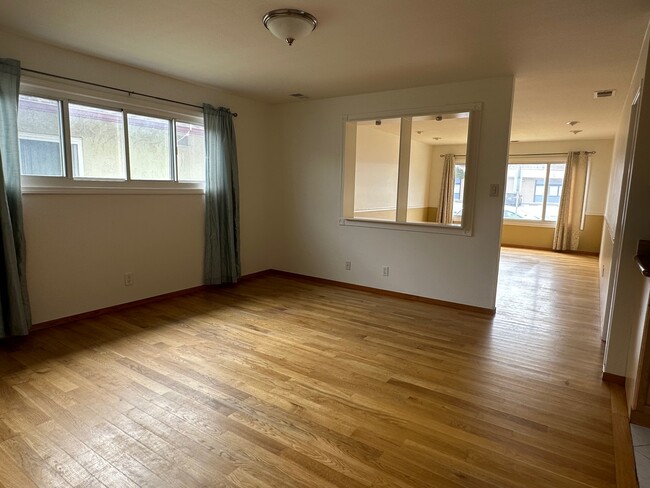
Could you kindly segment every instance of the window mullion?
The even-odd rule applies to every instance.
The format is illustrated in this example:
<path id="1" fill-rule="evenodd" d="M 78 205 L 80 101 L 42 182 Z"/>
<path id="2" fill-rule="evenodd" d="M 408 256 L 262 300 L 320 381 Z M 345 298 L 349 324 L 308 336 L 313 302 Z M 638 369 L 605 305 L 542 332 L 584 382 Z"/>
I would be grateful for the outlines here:
<path id="1" fill-rule="evenodd" d="M 177 139 L 176 120 L 172 118 L 170 125 L 170 152 L 171 176 L 171 180 L 178 182 L 178 154 Z"/>
<path id="2" fill-rule="evenodd" d="M 546 222 L 546 212 L 548 193 L 550 182 L 550 169 L 551 165 L 550 163 L 546 163 L 546 179 L 544 189 L 544 194 L 542 212 L 542 222 Z"/>
<path id="3" fill-rule="evenodd" d="M 126 168 L 126 180 L 129 181 L 131 180 L 131 164 L 130 159 L 129 136 L 128 119 L 128 115 L 126 110 L 122 110 L 123 120 L 124 144 L 124 149 Z"/>
<path id="4" fill-rule="evenodd" d="M 72 179 L 74 174 L 73 171 L 73 166 L 70 124 L 68 101 L 67 99 L 60 101 L 62 108 L 62 133 L 61 137 L 63 142 L 64 162 L 64 177 L 67 178 Z"/>
<path id="5" fill-rule="evenodd" d="M 401 117 L 401 123 L 399 154 L 398 171 L 398 180 L 397 197 L 396 222 L 406 222 L 408 210 L 408 193 L 410 165 L 411 143 L 412 121 L 412 117 Z"/>

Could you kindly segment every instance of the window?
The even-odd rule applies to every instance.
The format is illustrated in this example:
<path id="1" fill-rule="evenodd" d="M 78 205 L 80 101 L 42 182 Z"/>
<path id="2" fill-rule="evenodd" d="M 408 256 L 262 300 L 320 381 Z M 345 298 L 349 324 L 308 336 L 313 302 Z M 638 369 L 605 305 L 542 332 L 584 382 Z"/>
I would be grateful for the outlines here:
<path id="1" fill-rule="evenodd" d="M 63 140 L 61 102 L 54 100 L 50 100 L 38 97 L 30 97 L 21 95 L 19 99 L 18 131 L 19 143 L 21 174 L 28 175 L 64 176 Z"/>
<path id="2" fill-rule="evenodd" d="M 204 131 L 198 117 L 188 116 L 186 121 L 135 113 L 130 113 L 127 109 L 103 107 L 60 99 L 54 99 L 20 94 L 18 119 L 21 174 L 27 177 L 59 177 L 61 181 L 70 180 L 131 181 L 170 182 L 200 182 L 204 180 L 205 157 Z"/>
<path id="3" fill-rule="evenodd" d="M 553 222 L 557 220 L 559 204 L 564 180 L 565 163 L 558 163 L 546 162 L 542 163 L 509 163 L 508 168 L 504 212 L 504 220 L 525 221 Z"/>
<path id="4" fill-rule="evenodd" d="M 205 148 L 204 129 L 202 125 L 180 122 L 176 121 L 176 151 L 178 178 L 179 181 L 202 181 L 204 178 L 205 154 Z"/>
<path id="5" fill-rule="evenodd" d="M 121 111 L 105 109 L 70 103 L 69 108 L 70 134 L 73 139 L 79 142 L 78 147 L 82 149 L 73 155 L 73 177 L 78 178 L 126 180 L 126 166 L 125 161 L 123 115 Z"/>
<path id="6" fill-rule="evenodd" d="M 341 223 L 359 221 L 407 224 L 433 224 L 469 229 L 468 204 L 468 178 L 472 178 L 471 155 L 473 145 L 469 142 L 470 127 L 478 111 L 477 105 L 462 111 L 436 112 L 388 117 L 371 117 L 345 121 L 345 138 L 343 188 L 343 210 L 345 219 Z M 445 154 L 459 154 L 450 172 L 445 170 L 449 166 L 444 158 Z M 445 213 L 439 212 L 441 206 L 447 209 Z"/>
<path id="7" fill-rule="evenodd" d="M 169 120 L 132 114 L 128 114 L 127 118 L 128 124 L 129 152 L 131 179 L 138 180 L 172 180 L 171 142 L 171 124 Z"/>

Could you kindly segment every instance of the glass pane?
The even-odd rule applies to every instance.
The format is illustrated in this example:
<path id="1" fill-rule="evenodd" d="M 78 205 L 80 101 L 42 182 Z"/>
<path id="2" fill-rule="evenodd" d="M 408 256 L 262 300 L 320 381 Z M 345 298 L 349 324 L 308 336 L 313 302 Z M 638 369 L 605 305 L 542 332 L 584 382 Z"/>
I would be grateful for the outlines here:
<path id="1" fill-rule="evenodd" d="M 451 113 L 412 117 L 409 176 L 407 222 L 422 222 L 441 223 L 449 225 L 460 225 L 462 217 L 465 182 L 465 161 L 458 158 L 449 172 L 445 171 L 445 154 L 466 154 L 469 120 L 469 113 Z M 446 220 L 440 213 L 441 205 L 447 205 L 449 209 Z M 448 189 L 446 198 L 442 196 L 444 187 Z"/>
<path id="2" fill-rule="evenodd" d="M 170 120 L 131 114 L 127 114 L 129 142 L 130 175 L 132 180 L 172 180 L 171 163 L 171 145 L 170 130 L 171 124 Z"/>
<path id="3" fill-rule="evenodd" d="M 123 117 L 121 111 L 103 109 L 81 105 L 69 104 L 71 138 L 73 157 L 73 174 L 75 178 L 126 179 L 124 145 Z"/>
<path id="4" fill-rule="evenodd" d="M 21 174 L 25 175 L 48 176 L 65 176 L 61 123 L 61 105 L 59 101 L 30 96 L 20 95 L 18 110 L 18 126 L 20 157 Z"/>
<path id="5" fill-rule="evenodd" d="M 396 221 L 397 188 L 401 118 L 357 122 L 354 209 L 354 217 Z"/>
<path id="6" fill-rule="evenodd" d="M 549 176 L 547 201 L 546 208 L 545 220 L 550 221 L 557 221 L 557 219 L 560 199 L 562 192 L 566 164 L 551 164 Z"/>
<path id="7" fill-rule="evenodd" d="M 547 164 L 509 164 L 508 166 L 504 213 L 504 219 L 520 220 L 522 219 L 533 220 L 542 220 L 544 190 L 545 189 Z"/>
<path id="8" fill-rule="evenodd" d="M 180 181 L 204 181 L 205 177 L 205 147 L 204 130 L 203 126 L 199 125 L 181 122 L 176 122 L 176 136 L 178 179 Z"/>

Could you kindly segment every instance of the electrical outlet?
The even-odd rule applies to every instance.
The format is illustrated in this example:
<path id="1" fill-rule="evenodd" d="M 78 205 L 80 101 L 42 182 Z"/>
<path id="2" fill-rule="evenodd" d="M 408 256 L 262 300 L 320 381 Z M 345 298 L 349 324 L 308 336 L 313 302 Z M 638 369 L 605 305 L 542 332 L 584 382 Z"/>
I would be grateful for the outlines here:
<path id="1" fill-rule="evenodd" d="M 499 195 L 499 184 L 490 184 L 489 195 L 489 197 L 498 197 Z"/>
<path id="2" fill-rule="evenodd" d="M 383 266 L 383 277 L 388 277 L 389 275 L 389 266 Z"/>
<path id="3" fill-rule="evenodd" d="M 124 273 L 124 285 L 127 286 L 132 286 L 134 283 L 134 277 L 132 272 L 128 272 Z"/>
<path id="4" fill-rule="evenodd" d="M 345 264 L 345 270 L 350 271 L 351 269 L 351 261 L 346 261 Z"/>

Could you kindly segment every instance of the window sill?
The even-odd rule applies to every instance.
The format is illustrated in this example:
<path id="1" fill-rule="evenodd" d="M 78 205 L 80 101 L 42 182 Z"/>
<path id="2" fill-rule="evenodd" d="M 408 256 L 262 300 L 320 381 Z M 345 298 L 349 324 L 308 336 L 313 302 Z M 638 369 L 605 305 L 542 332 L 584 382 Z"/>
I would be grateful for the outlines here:
<path id="1" fill-rule="evenodd" d="M 68 188 L 46 187 L 22 187 L 22 194 L 27 195 L 61 195 L 65 194 L 72 195 L 104 195 L 108 194 L 119 195 L 125 195 L 152 194 L 159 195 L 182 194 L 197 194 L 204 195 L 204 189 L 180 189 L 152 188 L 121 188 L 99 187 L 82 187 Z"/>
<path id="2" fill-rule="evenodd" d="M 541 221 L 533 220 L 503 219 L 503 225 L 522 226 L 534 227 L 549 228 L 556 228 L 556 222 Z"/>
<path id="3" fill-rule="evenodd" d="M 117 194 L 121 195 L 132 194 L 204 194 L 204 183 L 186 183 L 151 181 L 153 182 L 135 181 L 83 180 L 73 180 L 65 178 L 30 177 L 22 177 L 22 194 Z"/>
<path id="4" fill-rule="evenodd" d="M 402 231 L 431 233 L 465 236 L 472 236 L 472 231 L 468 228 L 464 228 L 459 225 L 445 225 L 433 223 L 403 222 L 397 222 L 374 219 L 346 218 L 339 218 L 339 225 L 346 226 L 373 228 Z"/>

